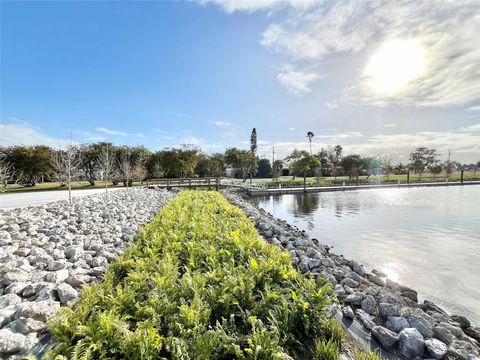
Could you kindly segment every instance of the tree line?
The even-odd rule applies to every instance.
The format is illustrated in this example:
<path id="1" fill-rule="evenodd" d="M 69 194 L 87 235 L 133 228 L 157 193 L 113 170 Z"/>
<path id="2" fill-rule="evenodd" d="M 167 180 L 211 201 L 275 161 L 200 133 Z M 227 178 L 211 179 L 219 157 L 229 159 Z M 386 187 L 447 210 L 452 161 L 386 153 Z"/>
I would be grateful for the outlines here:
<path id="1" fill-rule="evenodd" d="M 2 184 L 13 182 L 26 186 L 35 186 L 38 182 L 57 181 L 63 186 L 74 180 L 85 180 L 94 186 L 97 180 L 110 181 L 114 184 L 122 183 L 127 187 L 134 181 L 143 181 L 148 178 L 177 177 L 181 178 L 193 176 L 206 177 L 223 177 L 228 164 L 231 169 L 231 176 L 245 179 L 256 177 L 263 178 L 278 177 L 284 174 L 307 177 L 307 176 L 330 177 L 347 176 L 351 179 L 360 176 L 403 174 L 412 171 L 421 175 L 428 170 L 435 176 L 444 170 L 448 175 L 454 171 L 466 166 L 454 161 L 440 162 L 437 150 L 424 147 L 416 148 L 410 155 L 410 162 L 393 164 L 391 156 L 372 157 L 355 154 L 345 154 L 341 145 L 327 147 L 315 154 L 302 150 L 296 149 L 283 159 L 278 159 L 272 164 L 269 159 L 261 158 L 257 155 L 256 130 L 252 130 L 250 149 L 228 148 L 222 153 L 206 154 L 196 147 L 191 145 L 169 148 L 154 152 L 143 146 L 117 146 L 106 142 L 78 145 L 70 145 L 64 149 L 54 149 L 45 145 L 0 147 L 0 175 Z M 480 162 L 469 166 L 480 166 Z"/>

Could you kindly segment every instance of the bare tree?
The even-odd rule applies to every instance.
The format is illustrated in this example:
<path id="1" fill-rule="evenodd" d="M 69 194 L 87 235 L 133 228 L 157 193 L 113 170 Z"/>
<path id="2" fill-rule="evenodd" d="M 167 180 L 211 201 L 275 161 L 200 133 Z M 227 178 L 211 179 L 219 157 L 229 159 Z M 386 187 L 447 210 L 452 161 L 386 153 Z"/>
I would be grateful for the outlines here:
<path id="1" fill-rule="evenodd" d="M 15 170 L 12 163 L 8 162 L 5 158 L 0 158 L 0 184 L 2 187 L 2 192 L 6 190 L 8 182 L 13 179 L 15 172 Z"/>
<path id="2" fill-rule="evenodd" d="M 114 172 L 114 154 L 108 143 L 101 149 L 98 159 L 98 164 L 99 168 L 102 173 L 103 180 L 105 183 L 106 196 L 108 199 L 108 180 L 110 180 Z"/>
<path id="3" fill-rule="evenodd" d="M 130 155 L 128 152 L 125 152 L 121 154 L 117 169 L 119 177 L 123 181 L 128 190 L 128 184 L 132 181 L 134 173 Z"/>
<path id="4" fill-rule="evenodd" d="M 69 193 L 69 202 L 72 206 L 71 182 L 78 177 L 78 171 L 80 168 L 82 163 L 81 150 L 78 146 L 70 144 L 65 150 L 58 150 L 53 152 L 51 161 L 52 165 L 53 172 L 53 176 L 62 186 L 67 185 Z"/>
<path id="5" fill-rule="evenodd" d="M 133 178 L 136 180 L 141 182 L 142 185 L 143 183 L 143 182 L 146 178 L 148 174 L 148 171 L 146 167 L 142 164 L 139 164 L 133 167 Z"/>

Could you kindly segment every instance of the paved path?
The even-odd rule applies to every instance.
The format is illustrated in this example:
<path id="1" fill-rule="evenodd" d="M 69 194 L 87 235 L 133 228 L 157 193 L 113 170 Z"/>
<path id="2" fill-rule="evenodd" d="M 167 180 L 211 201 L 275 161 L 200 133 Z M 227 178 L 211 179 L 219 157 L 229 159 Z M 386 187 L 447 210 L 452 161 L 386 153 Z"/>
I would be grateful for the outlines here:
<path id="1" fill-rule="evenodd" d="M 17 193 L 5 194 L 0 194 L 0 209 L 3 210 L 29 206 L 43 204 L 60 200 L 68 200 L 68 191 L 64 190 L 51 190 L 49 191 L 33 191 Z M 78 197 L 101 193 L 105 193 L 105 189 L 97 188 L 99 189 L 72 190 L 72 197 Z M 122 188 L 112 188 L 107 191 L 116 191 Z"/>

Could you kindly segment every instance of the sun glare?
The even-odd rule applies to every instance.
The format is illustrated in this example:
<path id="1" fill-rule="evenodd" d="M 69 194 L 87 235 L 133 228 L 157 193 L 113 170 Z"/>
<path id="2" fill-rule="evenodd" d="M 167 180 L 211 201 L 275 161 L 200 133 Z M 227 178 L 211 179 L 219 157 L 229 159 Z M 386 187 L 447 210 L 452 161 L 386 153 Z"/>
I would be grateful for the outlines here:
<path id="1" fill-rule="evenodd" d="M 399 91 L 406 85 L 418 77 L 424 65 L 424 51 L 414 40 L 400 40 L 396 39 L 390 41 L 385 44 L 375 53 L 371 56 L 366 67 L 365 72 L 373 89 L 381 93 L 391 93 Z"/>

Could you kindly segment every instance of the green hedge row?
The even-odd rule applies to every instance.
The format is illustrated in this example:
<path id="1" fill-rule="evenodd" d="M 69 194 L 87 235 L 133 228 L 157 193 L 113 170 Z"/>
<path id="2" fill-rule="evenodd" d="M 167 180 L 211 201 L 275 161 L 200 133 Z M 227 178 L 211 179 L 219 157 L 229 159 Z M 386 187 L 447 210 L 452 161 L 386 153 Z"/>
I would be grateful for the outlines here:
<path id="1" fill-rule="evenodd" d="M 237 208 L 231 205 L 217 192 L 197 191 L 181 191 L 137 236 L 134 243 L 106 272 L 103 282 L 83 288 L 81 296 L 73 308 L 63 308 L 60 314 L 48 326 L 58 344 L 47 356 L 48 358 L 123 359 L 296 359 L 326 358 L 322 354 L 322 344 L 340 343 L 342 334 L 340 328 L 329 317 L 327 309 L 332 300 L 329 294 L 331 289 L 323 280 L 300 274 L 291 265 L 291 255 L 261 241 L 251 221 Z"/>

